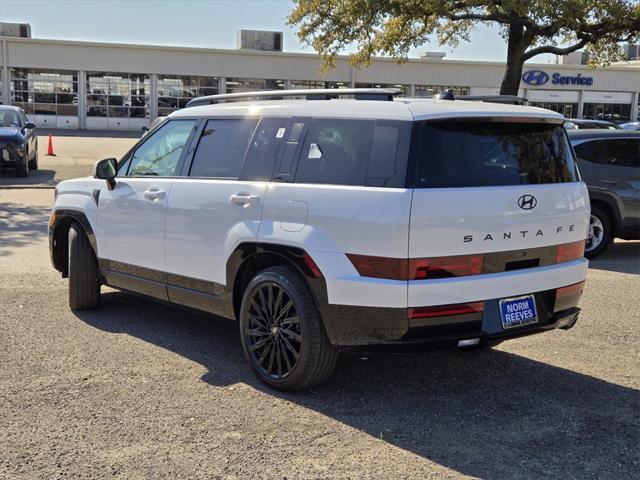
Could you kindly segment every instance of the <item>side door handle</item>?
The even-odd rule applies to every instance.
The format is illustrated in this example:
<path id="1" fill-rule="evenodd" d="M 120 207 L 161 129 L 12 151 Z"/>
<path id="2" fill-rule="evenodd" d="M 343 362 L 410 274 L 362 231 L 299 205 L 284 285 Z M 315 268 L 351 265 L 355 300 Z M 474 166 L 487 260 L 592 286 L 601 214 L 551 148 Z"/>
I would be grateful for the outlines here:
<path id="1" fill-rule="evenodd" d="M 246 208 L 253 206 L 257 204 L 259 200 L 259 196 L 255 195 L 247 194 L 249 193 L 239 192 L 241 193 L 231 195 L 229 201 L 231 204 L 239 206 Z"/>
<path id="2" fill-rule="evenodd" d="M 604 179 L 600 181 L 602 182 L 602 183 L 610 185 L 616 185 L 623 182 L 619 181 L 613 180 L 608 180 Z"/>
<path id="3" fill-rule="evenodd" d="M 153 188 L 149 189 L 144 192 L 144 196 L 147 200 L 154 201 L 164 198 L 166 192 L 158 189 L 159 188 Z"/>

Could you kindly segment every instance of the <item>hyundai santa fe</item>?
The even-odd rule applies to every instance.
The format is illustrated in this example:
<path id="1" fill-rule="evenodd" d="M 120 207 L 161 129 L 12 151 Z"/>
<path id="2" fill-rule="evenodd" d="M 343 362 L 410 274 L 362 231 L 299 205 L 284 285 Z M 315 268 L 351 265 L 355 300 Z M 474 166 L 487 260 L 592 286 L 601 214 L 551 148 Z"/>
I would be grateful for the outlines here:
<path id="1" fill-rule="evenodd" d="M 253 372 L 265 383 L 280 390 L 305 389 L 326 379 L 334 369 L 339 351 L 346 348 L 406 345 L 476 347 L 493 345 L 504 340 L 558 328 L 568 329 L 576 323 L 588 264 L 583 255 L 589 220 L 589 200 L 585 184 L 580 179 L 561 115 L 533 107 L 442 99 L 396 98 L 392 89 L 354 89 L 219 95 L 192 100 L 186 108 L 173 113 L 138 142 L 121 160 L 106 159 L 96 163 L 93 176 L 59 183 L 49 226 L 50 250 L 54 267 L 69 279 L 69 305 L 72 310 L 97 308 L 102 284 L 169 303 L 237 320 L 243 350 Z"/>

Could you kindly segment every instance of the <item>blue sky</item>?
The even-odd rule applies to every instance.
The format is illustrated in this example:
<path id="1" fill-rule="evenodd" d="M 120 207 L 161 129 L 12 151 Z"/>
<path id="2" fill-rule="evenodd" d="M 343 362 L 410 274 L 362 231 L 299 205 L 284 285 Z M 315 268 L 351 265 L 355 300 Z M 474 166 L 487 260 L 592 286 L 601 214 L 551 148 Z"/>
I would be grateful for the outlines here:
<path id="1" fill-rule="evenodd" d="M 284 51 L 313 51 L 309 47 L 300 43 L 294 30 L 286 26 L 286 18 L 294 3 L 289 0 L 0 0 L 0 21 L 11 22 L 27 22 L 31 24 L 33 36 L 40 38 L 188 46 L 235 48 L 236 31 L 242 28 L 284 31 Z M 464 42 L 454 51 L 447 47 L 440 47 L 435 41 L 411 52 L 411 56 L 419 56 L 420 52 L 427 50 L 445 51 L 449 59 L 504 61 L 506 56 L 506 45 L 493 28 L 479 26 L 470 43 Z M 554 58 L 549 56 L 540 56 L 534 60 L 544 64 Z"/>

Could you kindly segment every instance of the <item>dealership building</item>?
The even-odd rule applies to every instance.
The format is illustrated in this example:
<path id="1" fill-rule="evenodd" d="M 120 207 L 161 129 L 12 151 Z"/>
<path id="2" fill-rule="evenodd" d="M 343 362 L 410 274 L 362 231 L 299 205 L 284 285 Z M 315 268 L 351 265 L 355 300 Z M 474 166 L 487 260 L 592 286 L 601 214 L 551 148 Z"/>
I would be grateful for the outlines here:
<path id="1" fill-rule="evenodd" d="M 274 51 L 246 47 L 239 39 L 239 49 L 212 49 L 52 40 L 30 38 L 30 31 L 22 30 L 16 36 L 0 30 L 0 99 L 2 103 L 21 106 L 39 127 L 82 129 L 109 129 L 138 130 L 156 117 L 169 114 L 197 96 L 258 90 L 358 87 L 397 87 L 410 96 L 430 96 L 451 87 L 458 95 L 497 95 L 505 67 L 504 63 L 448 60 L 432 55 L 412 59 L 400 64 L 391 59 L 376 58 L 369 67 L 353 68 L 346 57 L 336 58 L 335 69 L 321 76 L 321 58 L 313 54 L 281 52 L 281 37 L 276 39 Z M 591 68 L 584 65 L 550 64 L 525 64 L 519 95 L 528 99 L 531 104 L 558 111 L 569 117 L 621 120 L 637 120 L 640 89 L 640 63 L 634 61 L 602 68 Z"/>

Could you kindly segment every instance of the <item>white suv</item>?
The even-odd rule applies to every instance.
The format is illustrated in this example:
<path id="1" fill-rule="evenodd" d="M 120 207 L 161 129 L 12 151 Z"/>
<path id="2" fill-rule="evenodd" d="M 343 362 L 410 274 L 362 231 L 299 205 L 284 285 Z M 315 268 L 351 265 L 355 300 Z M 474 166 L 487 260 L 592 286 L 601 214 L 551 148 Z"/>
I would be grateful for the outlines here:
<path id="1" fill-rule="evenodd" d="M 300 98 L 219 103 L 246 94 L 205 97 L 176 112 L 149 133 L 118 162 L 111 158 L 96 163 L 93 176 L 59 183 L 49 228 L 52 265 L 68 279 L 71 310 L 97 308 L 102 284 L 175 304 L 237 319 L 244 353 L 257 377 L 274 388 L 292 391 L 319 383 L 333 371 L 340 348 L 378 345 L 479 346 L 555 328 L 570 328 L 575 323 L 588 264 L 583 255 L 589 220 L 589 201 L 559 114 L 538 108 L 464 101 L 393 98 L 393 90 L 295 91 Z M 252 97 L 287 96 L 292 92 L 257 92 Z"/>

